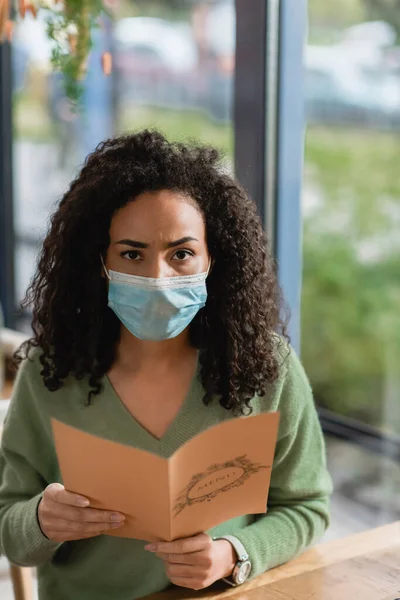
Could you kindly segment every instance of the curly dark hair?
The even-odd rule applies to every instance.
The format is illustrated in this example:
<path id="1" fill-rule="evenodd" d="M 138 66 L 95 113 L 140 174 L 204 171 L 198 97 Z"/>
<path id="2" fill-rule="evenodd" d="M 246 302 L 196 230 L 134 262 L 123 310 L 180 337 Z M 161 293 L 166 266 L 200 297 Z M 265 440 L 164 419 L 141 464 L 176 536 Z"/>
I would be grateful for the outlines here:
<path id="1" fill-rule="evenodd" d="M 237 414 L 251 412 L 250 401 L 256 394 L 265 395 L 268 385 L 279 377 L 282 352 L 276 352 L 288 339 L 285 322 L 281 316 L 282 300 L 275 272 L 275 265 L 268 253 L 266 238 L 254 203 L 239 184 L 225 172 L 217 149 L 198 145 L 170 142 L 158 131 L 145 130 L 104 141 L 87 158 L 80 173 L 70 185 L 53 216 L 39 258 L 37 270 L 22 306 L 33 305 L 33 337 L 20 348 L 15 357 L 17 364 L 27 357 L 32 347 L 40 347 L 43 382 L 50 391 L 58 390 L 70 373 L 79 379 L 89 377 L 88 403 L 102 389 L 101 380 L 114 362 L 121 323 L 107 304 L 107 287 L 100 268 L 100 256 L 108 249 L 110 223 L 115 212 L 145 191 L 170 190 L 179 191 L 195 201 L 204 217 L 209 250 L 215 265 L 207 280 L 208 298 L 205 308 L 200 311 L 190 326 L 190 341 L 200 352 L 200 377 L 205 390 L 204 402 L 208 404 L 214 395 L 219 396 L 221 405 Z"/>

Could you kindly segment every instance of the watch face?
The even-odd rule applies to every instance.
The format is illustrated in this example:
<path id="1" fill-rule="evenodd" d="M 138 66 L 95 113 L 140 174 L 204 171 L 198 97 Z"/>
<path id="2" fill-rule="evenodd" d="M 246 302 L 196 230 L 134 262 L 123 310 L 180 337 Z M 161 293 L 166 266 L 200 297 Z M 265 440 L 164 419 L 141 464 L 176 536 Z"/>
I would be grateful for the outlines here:
<path id="1" fill-rule="evenodd" d="M 251 569 L 251 565 L 250 561 L 245 561 L 240 567 L 236 576 L 236 582 L 237 584 L 241 584 L 245 582 L 248 578 L 250 574 Z"/>

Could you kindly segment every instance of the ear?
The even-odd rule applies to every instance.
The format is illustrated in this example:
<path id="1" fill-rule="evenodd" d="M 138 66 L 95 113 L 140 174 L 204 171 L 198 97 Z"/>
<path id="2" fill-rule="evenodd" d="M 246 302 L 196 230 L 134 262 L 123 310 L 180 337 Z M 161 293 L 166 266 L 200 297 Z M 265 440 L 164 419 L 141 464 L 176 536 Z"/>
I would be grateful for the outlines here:
<path id="1" fill-rule="evenodd" d="M 101 266 L 101 277 L 105 278 L 110 279 L 110 277 L 107 270 L 102 254 L 100 254 Z"/>
<path id="2" fill-rule="evenodd" d="M 209 274 L 211 273 L 214 267 L 215 261 L 215 259 L 214 259 L 211 257 L 210 256 L 211 260 L 209 270 Z"/>

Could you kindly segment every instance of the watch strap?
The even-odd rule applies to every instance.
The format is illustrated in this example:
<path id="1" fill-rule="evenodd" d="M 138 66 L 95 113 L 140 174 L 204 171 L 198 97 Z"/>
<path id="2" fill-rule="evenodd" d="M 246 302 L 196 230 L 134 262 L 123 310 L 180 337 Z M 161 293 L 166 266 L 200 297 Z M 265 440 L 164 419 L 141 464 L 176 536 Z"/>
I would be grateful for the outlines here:
<path id="1" fill-rule="evenodd" d="M 223 536 L 220 536 L 213 538 L 214 540 L 223 539 L 231 543 L 237 555 L 239 563 L 244 561 L 249 560 L 249 556 L 244 546 L 240 540 L 236 537 L 232 535 L 227 535 Z"/>

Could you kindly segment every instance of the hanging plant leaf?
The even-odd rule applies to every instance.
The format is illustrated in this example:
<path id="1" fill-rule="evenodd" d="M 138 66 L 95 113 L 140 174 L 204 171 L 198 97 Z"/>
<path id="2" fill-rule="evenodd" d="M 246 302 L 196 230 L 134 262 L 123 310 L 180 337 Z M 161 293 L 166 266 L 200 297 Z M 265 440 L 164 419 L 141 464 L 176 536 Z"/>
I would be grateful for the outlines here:
<path id="1" fill-rule="evenodd" d="M 89 54 L 92 47 L 91 29 L 97 26 L 97 20 L 103 9 L 102 0 L 65 0 L 61 10 L 57 4 L 54 10 L 48 10 L 46 16 L 48 36 L 54 43 L 51 60 L 54 69 L 62 72 L 64 76 L 64 83 L 67 96 L 75 105 L 79 103 L 83 89 L 81 83 L 85 76 Z"/>
<path id="2" fill-rule="evenodd" d="M 67 96 L 75 108 L 79 107 L 83 90 L 82 81 L 85 77 L 89 55 L 92 47 L 91 29 L 99 26 L 99 18 L 102 12 L 106 12 L 102 0 L 42 0 L 37 4 L 30 0 L 15 0 L 18 4 L 18 12 L 23 19 L 29 11 L 35 18 L 39 10 L 44 13 L 47 29 L 47 35 L 53 43 L 51 58 L 53 69 L 62 73 L 64 77 L 64 85 Z M 0 41 L 11 38 L 13 23 L 10 19 L 10 7 L 9 0 L 0 0 Z M 112 66 L 112 61 L 110 53 L 104 53 L 102 59 L 103 70 L 105 74 L 110 74 Z"/>

